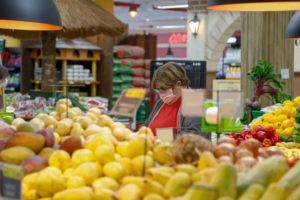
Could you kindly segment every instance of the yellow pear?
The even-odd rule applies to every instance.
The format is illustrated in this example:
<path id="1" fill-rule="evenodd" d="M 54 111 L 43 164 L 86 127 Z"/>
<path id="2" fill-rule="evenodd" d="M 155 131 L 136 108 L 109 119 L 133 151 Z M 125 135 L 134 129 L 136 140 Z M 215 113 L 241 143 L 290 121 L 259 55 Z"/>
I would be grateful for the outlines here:
<path id="1" fill-rule="evenodd" d="M 59 105 L 57 107 L 57 111 L 58 115 L 60 115 L 65 112 L 67 111 L 67 106 L 64 104 Z"/>
<path id="2" fill-rule="evenodd" d="M 56 123 L 54 127 L 54 132 L 57 132 L 60 136 L 64 136 L 69 134 L 71 130 L 71 125 L 66 121 L 60 121 Z"/>
<path id="3" fill-rule="evenodd" d="M 100 116 L 97 123 L 98 125 L 103 127 L 106 126 L 110 127 L 113 122 L 113 119 L 106 115 L 100 115 Z"/>
<path id="4" fill-rule="evenodd" d="M 60 115 L 56 112 L 52 112 L 48 114 L 50 115 L 48 116 L 51 116 L 55 118 L 57 120 L 55 121 L 60 121 Z"/>
<path id="5" fill-rule="evenodd" d="M 67 98 L 59 100 L 56 104 L 56 108 L 57 107 L 62 104 L 63 105 L 65 105 L 71 108 L 72 106 L 72 101 L 71 103 L 70 99 L 65 99 Z"/>
<path id="6" fill-rule="evenodd" d="M 92 113 L 86 113 L 85 116 L 90 118 L 92 121 L 96 121 L 98 119 L 97 116 L 96 116 Z"/>
<path id="7" fill-rule="evenodd" d="M 125 128 L 123 127 L 117 127 L 113 130 L 112 135 L 119 141 L 124 141 L 126 136 L 125 135 Z"/>
<path id="8" fill-rule="evenodd" d="M 115 128 L 119 127 L 123 127 L 125 130 L 126 127 L 123 123 L 119 122 L 113 122 L 110 126 L 110 127 L 113 132 Z"/>
<path id="9" fill-rule="evenodd" d="M 76 122 L 80 124 L 83 129 L 85 129 L 89 126 L 88 125 L 92 123 L 92 121 L 89 117 L 83 116 L 84 117 L 80 117 Z"/>
<path id="10" fill-rule="evenodd" d="M 101 114 L 101 110 L 97 108 L 90 108 L 88 111 L 88 113 L 92 113 L 97 117 L 99 117 Z"/>
<path id="11" fill-rule="evenodd" d="M 72 119 L 76 117 L 77 117 L 77 115 L 75 111 L 69 110 L 61 114 L 61 119 L 63 119 L 67 118 Z M 73 123 L 73 120 L 72 121 Z"/>
<path id="12" fill-rule="evenodd" d="M 79 126 L 72 128 L 72 129 L 70 133 L 70 135 L 84 135 L 85 131 L 81 126 Z"/>
<path id="13" fill-rule="evenodd" d="M 47 127 L 51 125 L 55 125 L 57 123 L 57 119 L 56 121 L 55 117 L 51 116 L 47 116 L 44 121 L 45 125 L 45 127 Z"/>
<path id="14" fill-rule="evenodd" d="M 70 109 L 75 112 L 77 116 L 81 116 L 82 114 L 82 113 L 81 109 L 77 107 L 74 107 Z"/>

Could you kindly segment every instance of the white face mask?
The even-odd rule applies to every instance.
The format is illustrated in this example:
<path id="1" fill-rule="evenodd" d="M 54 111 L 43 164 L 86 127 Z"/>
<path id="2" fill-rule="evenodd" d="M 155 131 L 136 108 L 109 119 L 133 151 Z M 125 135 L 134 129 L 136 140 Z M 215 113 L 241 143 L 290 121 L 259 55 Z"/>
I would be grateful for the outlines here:
<path id="1" fill-rule="evenodd" d="M 1 79 L 0 82 L 0 87 L 6 87 L 8 82 L 8 79 Z"/>

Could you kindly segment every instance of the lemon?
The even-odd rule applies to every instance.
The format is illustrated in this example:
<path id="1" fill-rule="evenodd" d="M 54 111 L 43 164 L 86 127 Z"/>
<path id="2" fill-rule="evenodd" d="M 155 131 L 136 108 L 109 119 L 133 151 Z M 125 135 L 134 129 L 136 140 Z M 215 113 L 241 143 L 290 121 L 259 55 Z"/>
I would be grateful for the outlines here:
<path id="1" fill-rule="evenodd" d="M 88 111 L 88 113 L 92 113 L 97 117 L 99 117 L 101 114 L 101 110 L 97 108 L 90 108 Z"/>
<path id="2" fill-rule="evenodd" d="M 132 164 L 132 160 L 130 158 L 124 157 L 125 158 L 121 158 L 118 160 L 116 161 L 125 169 L 126 175 L 130 175 L 131 173 Z"/>
<path id="3" fill-rule="evenodd" d="M 51 125 L 55 125 L 57 122 L 57 120 L 52 116 L 46 116 L 48 117 L 44 120 L 45 126 L 46 127 L 47 127 Z"/>
<path id="4" fill-rule="evenodd" d="M 52 168 L 45 168 L 45 169 L 39 172 L 37 177 L 36 180 L 36 187 L 37 195 L 41 197 L 50 197 L 54 195 L 56 193 L 65 189 L 65 185 L 63 177 L 64 176 L 58 173 L 61 171 L 57 171 Z"/>
<path id="5" fill-rule="evenodd" d="M 110 162 L 106 164 L 105 164 L 103 168 L 103 172 L 105 176 L 112 178 L 119 182 L 119 181 L 123 180 L 122 179 L 125 175 L 125 169 L 117 162 Z"/>
<path id="6" fill-rule="evenodd" d="M 56 112 L 52 112 L 48 114 L 50 115 L 48 116 L 51 116 L 55 118 L 57 120 L 55 121 L 60 121 L 60 115 Z"/>
<path id="7" fill-rule="evenodd" d="M 116 199 L 114 192 L 114 191 L 111 190 L 106 188 L 99 188 L 95 191 L 94 198 L 94 199 L 105 200 L 111 200 Z"/>
<path id="8" fill-rule="evenodd" d="M 105 188 L 109 189 L 113 191 L 117 191 L 120 187 L 119 183 L 115 180 L 111 178 L 107 177 L 103 177 L 99 178 L 93 182 L 93 187 L 94 191 L 100 190 L 101 188 Z"/>
<path id="9" fill-rule="evenodd" d="M 61 136 L 65 136 L 69 134 L 71 130 L 71 124 L 67 122 L 69 121 L 64 120 L 57 122 L 54 127 L 54 132 L 56 132 Z"/>
<path id="10" fill-rule="evenodd" d="M 77 116 L 81 116 L 82 114 L 82 113 L 81 109 L 77 107 L 74 107 L 70 109 L 75 112 Z"/>
<path id="11" fill-rule="evenodd" d="M 71 176 L 67 182 L 67 188 L 77 188 L 85 186 L 85 182 L 83 178 L 79 176 L 73 176 L 72 178 Z"/>
<path id="12" fill-rule="evenodd" d="M 76 122 L 80 124 L 83 129 L 85 129 L 89 126 L 88 125 L 92 123 L 92 122 L 91 118 L 84 116 L 83 117 L 79 117 L 77 121 Z"/>
<path id="13" fill-rule="evenodd" d="M 78 176 L 82 177 L 84 180 L 85 184 L 89 186 L 98 178 L 99 174 L 98 168 L 96 164 L 96 163 L 91 162 L 87 162 L 78 166 L 76 170 L 74 172 L 75 175 Z"/>
<path id="14" fill-rule="evenodd" d="M 63 174 L 63 175 L 70 176 L 70 177 L 73 176 L 74 172 L 73 168 L 69 168 L 65 170 Z"/>
<path id="15" fill-rule="evenodd" d="M 120 160 L 122 158 L 119 154 L 115 153 L 115 161 L 119 162 L 117 161 Z"/>
<path id="16" fill-rule="evenodd" d="M 110 136 L 106 136 L 101 134 L 97 134 L 93 139 L 89 140 L 85 143 L 85 148 L 91 150 L 92 152 L 96 152 L 95 151 L 98 146 L 104 145 L 108 145 L 115 151 L 114 146 L 112 142 L 109 137 Z"/>
<path id="17" fill-rule="evenodd" d="M 92 200 L 93 198 L 93 194 L 89 191 L 84 188 L 86 187 L 81 187 L 79 188 L 72 188 L 59 192 L 54 195 L 53 200 Z"/>
<path id="18" fill-rule="evenodd" d="M 27 175 L 23 178 L 23 182 L 27 187 L 28 191 L 29 190 L 35 189 L 35 181 L 38 174 L 39 173 L 33 173 L 28 175 Z"/>
<path id="19" fill-rule="evenodd" d="M 155 165 L 153 158 L 147 155 L 146 156 L 142 155 L 135 157 L 132 161 L 132 174 L 134 174 L 136 176 L 142 176 L 144 167 L 144 162 L 145 164 L 145 170 L 149 168 L 154 167 L 154 163 Z"/>
<path id="20" fill-rule="evenodd" d="M 93 121 L 97 121 L 98 119 L 98 117 L 94 114 L 90 112 L 89 114 L 89 112 L 84 115 L 87 117 L 88 117 Z"/>
<path id="21" fill-rule="evenodd" d="M 97 161 L 102 165 L 103 165 L 109 162 L 115 161 L 115 156 L 114 151 L 110 146 L 106 145 L 101 145 L 97 147 L 94 153 L 95 155 L 96 161 Z"/>
<path id="22" fill-rule="evenodd" d="M 70 163 L 71 159 L 69 154 L 65 151 L 61 150 L 56 150 L 58 151 L 53 152 L 50 157 L 49 160 L 49 166 L 57 167 L 59 169 L 63 172 L 70 167 Z"/>
<path id="23" fill-rule="evenodd" d="M 67 111 L 62 113 L 61 115 L 61 119 L 67 119 L 65 118 L 72 119 L 74 118 L 77 117 L 77 115 L 75 111 L 69 110 Z"/>
<path id="24" fill-rule="evenodd" d="M 27 186 L 23 181 L 21 186 L 22 188 L 22 196 L 25 197 L 25 195 L 28 190 L 28 187 Z"/>
<path id="25" fill-rule="evenodd" d="M 77 150 L 73 153 L 72 158 L 71 160 L 73 169 L 75 169 L 80 165 L 83 163 L 88 162 L 94 162 L 95 160 L 95 156 L 94 158 L 93 152 L 88 149 L 81 149 Z"/>
<path id="26" fill-rule="evenodd" d="M 28 191 L 24 193 L 25 199 L 28 200 L 37 200 L 38 198 L 36 190 L 28 190 Z"/>
<path id="27" fill-rule="evenodd" d="M 126 153 L 128 157 L 133 158 L 137 156 L 142 155 L 149 151 L 151 149 L 152 149 L 153 144 L 152 143 L 148 136 L 144 134 L 140 135 L 139 135 L 135 138 L 130 141 L 128 146 L 126 150 Z"/>
<path id="28" fill-rule="evenodd" d="M 88 126 L 84 133 L 84 137 L 86 138 L 91 135 L 98 134 L 96 133 L 101 133 L 102 129 L 102 127 L 98 126 L 96 127 L 92 126 Z"/>
<path id="29" fill-rule="evenodd" d="M 60 115 L 65 112 L 67 111 L 67 106 L 64 104 L 59 105 L 57 107 L 57 111 L 58 115 Z"/>

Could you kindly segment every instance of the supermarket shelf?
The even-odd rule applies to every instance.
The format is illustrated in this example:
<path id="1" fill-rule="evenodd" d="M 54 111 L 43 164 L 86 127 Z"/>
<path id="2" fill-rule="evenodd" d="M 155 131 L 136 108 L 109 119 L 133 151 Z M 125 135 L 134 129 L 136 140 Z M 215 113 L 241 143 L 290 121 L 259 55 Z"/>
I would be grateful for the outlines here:
<path id="1" fill-rule="evenodd" d="M 239 67 L 241 66 L 241 63 L 224 63 L 224 65 L 232 66 L 230 65 L 234 64 Z"/>
<path id="2" fill-rule="evenodd" d="M 30 80 L 30 83 L 41 84 L 41 81 L 39 80 Z"/>
<path id="3" fill-rule="evenodd" d="M 60 81 L 59 83 L 63 85 L 70 84 L 85 85 L 99 85 L 100 83 L 100 81 L 89 82 L 89 81 L 84 82 L 80 82 L 68 81 Z"/>

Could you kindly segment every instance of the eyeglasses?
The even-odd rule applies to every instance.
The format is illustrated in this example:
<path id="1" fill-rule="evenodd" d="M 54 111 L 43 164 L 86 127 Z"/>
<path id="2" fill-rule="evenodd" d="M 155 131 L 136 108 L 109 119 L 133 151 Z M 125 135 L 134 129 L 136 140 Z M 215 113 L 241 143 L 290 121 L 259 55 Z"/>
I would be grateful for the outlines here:
<path id="1" fill-rule="evenodd" d="M 161 88 L 157 89 L 155 89 L 153 90 L 157 93 L 165 93 L 167 91 L 165 89 Z"/>

